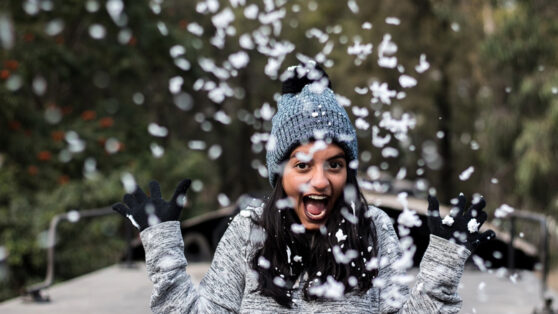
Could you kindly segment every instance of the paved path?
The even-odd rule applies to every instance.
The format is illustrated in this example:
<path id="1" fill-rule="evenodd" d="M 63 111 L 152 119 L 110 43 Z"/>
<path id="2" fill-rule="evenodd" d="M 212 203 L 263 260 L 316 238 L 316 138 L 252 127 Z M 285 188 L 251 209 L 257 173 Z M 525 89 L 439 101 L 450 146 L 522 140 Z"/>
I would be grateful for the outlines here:
<path id="1" fill-rule="evenodd" d="M 50 303 L 42 304 L 25 303 L 19 298 L 0 303 L 0 313 L 23 314 L 41 313 L 58 314 L 91 313 L 97 314 L 150 313 L 149 306 L 149 299 L 151 291 L 151 283 L 146 274 L 144 264 L 138 263 L 136 268 L 130 269 L 115 265 L 53 286 L 46 292 L 52 300 Z M 491 274 L 466 270 L 459 291 L 464 300 L 462 313 L 513 314 L 527 314 L 531 313 L 540 300 L 540 288 L 538 280 L 532 272 L 524 272 L 514 283 L 508 278 Z M 202 264 L 192 264 L 187 268 L 195 282 L 199 282 L 209 265 Z"/>
<path id="2" fill-rule="evenodd" d="M 152 285 L 148 277 L 143 263 L 136 263 L 136 268 L 127 268 L 115 265 L 53 286 L 44 293 L 51 297 L 51 302 L 40 304 L 25 302 L 20 298 L 13 299 L 0 304 L 0 313 L 21 314 L 39 313 L 60 314 L 90 313 L 95 314 L 151 313 L 149 303 Z M 198 284 L 209 265 L 203 264 L 193 264 L 188 267 L 188 271 L 192 276 L 195 282 Z"/>
<path id="3" fill-rule="evenodd" d="M 463 277 L 458 291 L 463 299 L 462 313 L 478 313 L 527 314 L 532 314 L 535 307 L 539 308 L 542 304 L 541 297 L 541 287 L 539 279 L 531 272 L 521 272 L 519 276 L 510 278 L 495 274 L 490 274 L 477 271 L 466 271 Z M 550 292 L 555 301 L 558 300 L 556 293 Z"/>

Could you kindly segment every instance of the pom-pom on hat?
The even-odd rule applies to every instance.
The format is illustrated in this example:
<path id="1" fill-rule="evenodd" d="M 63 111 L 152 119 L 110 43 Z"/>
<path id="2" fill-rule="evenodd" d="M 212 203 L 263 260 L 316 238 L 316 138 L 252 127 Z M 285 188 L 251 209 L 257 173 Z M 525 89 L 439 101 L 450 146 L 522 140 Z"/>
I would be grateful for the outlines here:
<path id="1" fill-rule="evenodd" d="M 283 168 L 281 164 L 297 146 L 316 140 L 322 140 L 335 143 L 343 149 L 349 162 L 358 158 L 358 150 L 356 132 L 344 108 L 340 106 L 332 89 L 329 78 L 325 72 L 317 63 L 312 61 L 288 68 L 282 86 L 282 95 L 278 102 L 278 112 L 273 116 L 271 135 L 267 147 L 266 158 L 269 180 L 273 188 L 277 183 L 277 176 L 282 173 Z"/>

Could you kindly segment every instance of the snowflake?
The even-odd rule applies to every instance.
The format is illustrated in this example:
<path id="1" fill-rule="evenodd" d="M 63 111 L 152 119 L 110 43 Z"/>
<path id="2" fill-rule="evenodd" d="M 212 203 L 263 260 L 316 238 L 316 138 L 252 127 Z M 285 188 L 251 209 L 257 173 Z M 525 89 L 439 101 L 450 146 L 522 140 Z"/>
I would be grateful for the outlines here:
<path id="1" fill-rule="evenodd" d="M 399 81 L 400 85 L 404 88 L 407 88 L 416 86 L 417 82 L 418 81 L 414 78 L 408 75 L 402 75 L 399 77 Z"/>
<path id="2" fill-rule="evenodd" d="M 247 53 L 243 51 L 239 51 L 239 52 L 231 54 L 228 59 L 232 66 L 238 69 L 245 67 L 248 63 L 249 61 L 249 57 Z"/>
<path id="3" fill-rule="evenodd" d="M 302 234 L 300 233 L 305 233 L 305 227 L 301 224 L 293 223 L 291 226 L 291 230 L 293 233 L 297 233 Z"/>
<path id="4" fill-rule="evenodd" d="M 514 208 L 506 204 L 502 204 L 501 206 L 496 209 L 494 214 L 496 218 L 503 218 L 514 212 Z"/>
<path id="5" fill-rule="evenodd" d="M 343 229 L 338 229 L 338 230 L 335 235 L 337 237 L 337 241 L 340 242 L 346 240 L 347 236 L 346 234 L 345 236 L 342 230 Z"/>
<path id="6" fill-rule="evenodd" d="M 396 17 L 386 17 L 385 22 L 387 23 L 385 24 L 396 25 L 400 25 L 400 19 Z"/>
<path id="7" fill-rule="evenodd" d="M 422 223 L 416 212 L 412 210 L 405 208 L 401 214 L 399 215 L 397 220 L 398 224 L 408 227 L 408 228 L 421 226 Z"/>
<path id="8" fill-rule="evenodd" d="M 373 45 L 371 43 L 365 44 L 360 44 L 360 42 L 354 42 L 353 46 L 347 47 L 347 51 L 349 55 L 355 55 L 361 60 L 365 60 L 367 56 L 371 54 L 372 52 Z"/>
<path id="9" fill-rule="evenodd" d="M 452 226 L 454 222 L 454 218 L 450 215 L 446 215 L 446 216 L 442 221 L 442 223 L 448 226 Z"/>
<path id="10" fill-rule="evenodd" d="M 395 90 L 389 90 L 388 86 L 386 82 L 380 83 L 376 81 L 374 81 L 369 87 L 369 88 L 372 93 L 373 97 L 372 102 L 374 103 L 378 101 L 379 99 L 382 103 L 390 105 L 391 103 L 391 98 L 394 98 L 397 94 Z"/>
<path id="11" fill-rule="evenodd" d="M 473 173 L 474 172 L 474 168 L 475 167 L 471 166 L 466 169 L 459 175 L 459 179 L 462 181 L 464 181 L 468 180 Z"/>
<path id="12" fill-rule="evenodd" d="M 333 299 L 341 299 L 344 295 L 345 286 L 340 282 L 336 281 L 332 276 L 328 276 L 327 281 L 323 284 L 318 286 L 314 286 L 310 287 L 309 292 L 310 294 L 322 297 Z"/>
<path id="13" fill-rule="evenodd" d="M 430 65 L 428 61 L 426 60 L 426 56 L 425 54 L 421 54 L 420 58 L 419 63 L 415 68 L 415 71 L 419 73 L 422 73 L 429 69 Z"/>

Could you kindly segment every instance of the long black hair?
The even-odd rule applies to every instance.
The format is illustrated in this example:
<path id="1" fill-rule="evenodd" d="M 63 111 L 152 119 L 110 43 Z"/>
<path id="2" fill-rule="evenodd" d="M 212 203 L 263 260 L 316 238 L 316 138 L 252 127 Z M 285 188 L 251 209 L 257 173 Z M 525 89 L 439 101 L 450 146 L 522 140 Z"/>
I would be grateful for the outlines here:
<path id="1" fill-rule="evenodd" d="M 336 202 L 324 226 L 317 230 L 307 230 L 303 233 L 293 232 L 291 228 L 293 223 L 300 224 L 300 220 L 292 207 L 278 206 L 278 201 L 285 200 L 286 194 L 279 178 L 271 195 L 265 204 L 262 215 L 254 219 L 254 223 L 264 229 L 266 236 L 262 247 L 256 251 L 251 262 L 253 268 L 258 274 L 258 291 L 263 295 L 271 297 L 282 306 L 291 308 L 293 287 L 298 278 L 306 272 L 308 276 L 303 287 L 303 299 L 308 300 L 320 299 L 322 296 L 312 293 L 311 287 L 326 283 L 330 276 L 336 281 L 344 284 L 344 294 L 354 290 L 363 294 L 373 286 L 372 280 L 378 275 L 378 268 L 371 261 L 377 257 L 377 238 L 375 224 L 368 213 L 368 205 L 358 185 L 355 170 L 348 168 L 347 181 L 344 191 Z"/>

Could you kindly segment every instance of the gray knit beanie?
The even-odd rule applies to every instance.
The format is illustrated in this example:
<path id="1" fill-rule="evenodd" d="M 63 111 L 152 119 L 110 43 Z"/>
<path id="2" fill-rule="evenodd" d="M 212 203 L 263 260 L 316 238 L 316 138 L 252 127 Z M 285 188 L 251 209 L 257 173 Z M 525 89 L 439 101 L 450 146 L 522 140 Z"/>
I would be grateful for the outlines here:
<path id="1" fill-rule="evenodd" d="M 276 184 L 278 175 L 282 173 L 283 167 L 281 163 L 287 159 L 289 154 L 299 145 L 315 140 L 322 140 L 335 143 L 343 149 L 349 161 L 357 159 L 358 151 L 356 131 L 343 107 L 338 103 L 326 73 L 315 62 L 288 68 L 287 73 L 291 72 L 289 78 L 283 81 L 283 93 L 278 103 L 278 112 L 273 116 L 271 135 L 267 147 L 266 158 L 269 180 L 273 188 Z"/>

